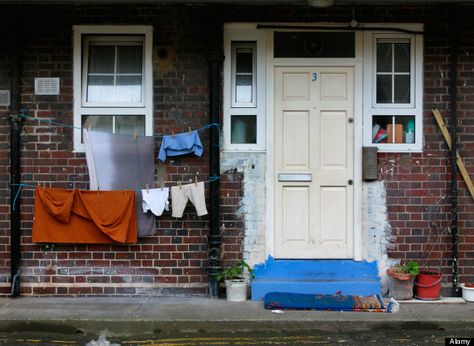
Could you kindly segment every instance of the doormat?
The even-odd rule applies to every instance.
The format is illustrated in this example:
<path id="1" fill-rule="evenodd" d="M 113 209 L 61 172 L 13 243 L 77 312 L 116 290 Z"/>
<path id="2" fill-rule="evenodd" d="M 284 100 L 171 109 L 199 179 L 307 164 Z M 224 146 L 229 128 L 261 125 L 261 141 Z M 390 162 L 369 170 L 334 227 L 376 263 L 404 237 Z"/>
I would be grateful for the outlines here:
<path id="1" fill-rule="evenodd" d="M 380 295 L 364 296 L 329 295 L 315 294 L 284 293 L 278 292 L 270 292 L 265 295 L 264 300 L 264 305 L 266 309 L 279 310 L 310 310 L 333 311 L 375 312 L 393 312 L 393 303 L 385 304 Z"/>

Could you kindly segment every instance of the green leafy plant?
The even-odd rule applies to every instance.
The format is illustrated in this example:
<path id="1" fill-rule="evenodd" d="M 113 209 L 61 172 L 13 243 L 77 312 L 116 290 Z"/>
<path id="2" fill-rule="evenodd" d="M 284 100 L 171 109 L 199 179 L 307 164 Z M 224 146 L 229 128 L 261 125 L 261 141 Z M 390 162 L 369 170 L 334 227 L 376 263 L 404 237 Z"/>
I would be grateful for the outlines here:
<path id="1" fill-rule="evenodd" d="M 244 277 L 244 273 L 247 271 L 252 279 L 254 277 L 253 270 L 244 260 L 240 260 L 232 266 L 224 269 L 219 272 L 217 276 L 217 280 L 220 281 L 232 279 L 243 279 Z"/>
<path id="2" fill-rule="evenodd" d="M 418 262 L 409 262 L 399 267 L 401 271 L 401 272 L 409 274 L 413 276 L 414 276 L 418 275 L 419 271 L 419 267 L 420 269 Z"/>

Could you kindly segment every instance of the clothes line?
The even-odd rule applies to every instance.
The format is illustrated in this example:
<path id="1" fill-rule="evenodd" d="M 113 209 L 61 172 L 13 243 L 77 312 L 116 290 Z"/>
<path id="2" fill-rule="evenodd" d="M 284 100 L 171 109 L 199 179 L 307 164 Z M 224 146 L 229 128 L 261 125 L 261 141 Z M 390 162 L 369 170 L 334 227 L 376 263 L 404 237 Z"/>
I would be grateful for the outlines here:
<path id="1" fill-rule="evenodd" d="M 15 115 L 29 120 L 33 120 L 41 122 L 44 122 L 63 127 L 68 128 L 80 130 L 82 130 L 82 128 L 71 125 L 66 124 L 52 120 L 34 117 L 24 114 Z M 196 131 L 201 131 L 214 127 L 216 127 L 218 131 L 218 147 L 220 147 L 221 129 L 219 124 L 217 123 L 209 123 L 204 126 L 200 128 L 196 129 Z M 162 134 L 160 135 L 151 135 L 154 137 L 160 139 L 168 135 Z M 185 132 L 187 131 L 182 131 Z"/>
<path id="2" fill-rule="evenodd" d="M 72 125 L 65 124 L 54 120 L 34 117 L 22 113 L 15 115 L 28 120 L 34 120 L 40 122 L 45 122 L 50 124 L 67 128 L 81 130 L 83 129 Z M 36 188 L 38 184 L 33 184 L 22 183 L 18 184 L 10 184 L 13 186 L 19 186 L 14 198 L 13 205 L 13 210 L 15 210 L 17 201 L 20 195 L 23 188 Z M 217 123 L 208 123 L 202 127 L 195 130 L 196 131 L 203 131 L 212 127 L 216 127 L 218 134 L 218 144 L 213 144 L 220 148 L 221 134 L 221 126 Z M 212 182 L 220 179 L 220 176 L 210 176 L 208 180 L 202 181 L 205 183 Z M 156 138 L 161 139 L 166 136 L 174 136 L 174 131 L 169 135 L 153 135 L 152 137 Z M 140 190 L 136 190 L 135 192 L 140 192 Z M 182 132 L 187 132 L 186 130 Z"/>
<path id="3" fill-rule="evenodd" d="M 16 207 L 17 200 L 23 188 L 37 188 L 37 187 L 42 185 L 43 184 L 33 183 L 20 183 L 18 184 L 12 183 L 9 185 L 13 186 L 17 186 L 19 187 L 15 196 L 13 203 L 13 211 L 14 209 L 15 211 Z M 209 176 L 209 179 L 201 182 L 208 183 L 219 180 L 222 177 L 218 176 Z M 135 192 L 141 192 L 141 190 L 135 190 Z M 192 183 L 192 180 L 190 180 L 190 183 Z"/>

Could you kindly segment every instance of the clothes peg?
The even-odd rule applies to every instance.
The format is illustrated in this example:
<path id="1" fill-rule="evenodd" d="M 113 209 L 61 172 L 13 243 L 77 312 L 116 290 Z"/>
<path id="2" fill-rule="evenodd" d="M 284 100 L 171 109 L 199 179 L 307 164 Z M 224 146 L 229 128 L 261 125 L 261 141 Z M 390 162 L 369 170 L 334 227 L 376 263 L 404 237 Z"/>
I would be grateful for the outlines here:
<path id="1" fill-rule="evenodd" d="M 164 183 L 162 180 L 160 183 L 161 190 L 162 192 L 164 187 Z"/>
<path id="2" fill-rule="evenodd" d="M 188 131 L 190 135 L 192 131 L 191 129 L 191 126 L 188 126 Z"/>
<path id="3" fill-rule="evenodd" d="M 174 129 L 171 130 L 172 137 L 176 136 L 175 135 Z"/>
<path id="4" fill-rule="evenodd" d="M 195 179 L 195 186 L 197 186 L 198 182 L 198 178 L 196 174 Z"/>
<path id="5" fill-rule="evenodd" d="M 178 185 L 180 189 L 181 191 L 182 189 L 181 181 L 178 181 Z"/>
<path id="6" fill-rule="evenodd" d="M 137 132 L 135 129 L 134 135 L 134 139 L 136 142 L 137 136 Z"/>
<path id="7" fill-rule="evenodd" d="M 146 190 L 148 194 L 149 192 L 149 186 L 150 185 L 146 184 Z"/>

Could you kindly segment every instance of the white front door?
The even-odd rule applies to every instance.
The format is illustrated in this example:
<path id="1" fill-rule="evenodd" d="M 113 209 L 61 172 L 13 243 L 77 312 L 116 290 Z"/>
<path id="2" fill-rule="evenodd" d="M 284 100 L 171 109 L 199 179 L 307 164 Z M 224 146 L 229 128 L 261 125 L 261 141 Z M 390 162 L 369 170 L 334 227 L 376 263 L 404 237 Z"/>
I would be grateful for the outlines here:
<path id="1" fill-rule="evenodd" d="M 275 258 L 353 258 L 353 157 L 354 135 L 353 121 L 354 113 L 354 67 L 313 67 L 275 67 Z"/>

